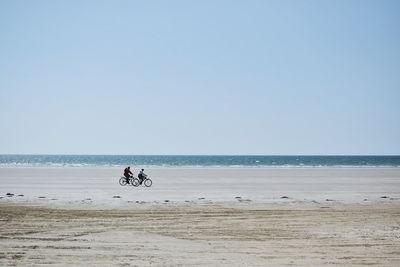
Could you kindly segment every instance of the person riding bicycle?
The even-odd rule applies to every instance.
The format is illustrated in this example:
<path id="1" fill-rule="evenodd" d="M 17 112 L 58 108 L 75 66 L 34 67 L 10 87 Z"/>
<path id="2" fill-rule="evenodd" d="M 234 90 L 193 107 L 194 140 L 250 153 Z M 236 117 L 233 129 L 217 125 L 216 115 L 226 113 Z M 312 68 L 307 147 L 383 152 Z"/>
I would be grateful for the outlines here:
<path id="1" fill-rule="evenodd" d="M 126 179 L 126 182 L 129 183 L 129 179 L 134 176 L 133 175 L 133 174 L 130 170 L 130 166 L 128 166 L 128 167 L 124 169 L 124 175 Z"/>
<path id="2" fill-rule="evenodd" d="M 140 174 L 139 172 L 138 177 L 140 180 L 140 184 L 142 184 L 142 182 L 146 179 L 147 175 L 144 173 L 144 169 L 141 169 Z"/>

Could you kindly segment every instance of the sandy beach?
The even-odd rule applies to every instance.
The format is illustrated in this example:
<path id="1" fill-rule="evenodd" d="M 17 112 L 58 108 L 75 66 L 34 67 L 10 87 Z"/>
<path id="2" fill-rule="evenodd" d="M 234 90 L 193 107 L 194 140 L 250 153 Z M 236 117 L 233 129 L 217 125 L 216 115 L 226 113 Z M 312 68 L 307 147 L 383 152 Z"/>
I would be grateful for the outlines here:
<path id="1" fill-rule="evenodd" d="M 59 0 L 55 1 L 0 1 L 0 266 L 36 267 L 63 266 L 160 266 L 359 267 L 363 266 L 400 267 L 400 0 L 368 1 L 130 1 L 77 1 Z M 136 177 L 149 177 L 142 185 Z"/>
<path id="2" fill-rule="evenodd" d="M 147 171 L 154 183 L 151 188 L 127 186 L 123 187 L 118 184 L 120 169 L 78 168 L 1 168 L 0 173 L 1 190 L 0 195 L 0 266 L 40 266 L 44 265 L 65 266 L 260 266 L 400 266 L 400 169 L 393 169 L 225 169 L 155 169 Z"/>

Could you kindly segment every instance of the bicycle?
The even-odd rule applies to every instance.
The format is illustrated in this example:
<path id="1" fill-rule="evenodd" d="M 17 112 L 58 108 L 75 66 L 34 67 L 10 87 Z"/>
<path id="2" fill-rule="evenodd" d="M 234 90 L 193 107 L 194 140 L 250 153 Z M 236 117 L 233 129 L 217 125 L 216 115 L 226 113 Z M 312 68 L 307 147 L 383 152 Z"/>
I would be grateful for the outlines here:
<path id="1" fill-rule="evenodd" d="M 142 182 L 141 184 L 139 178 L 134 177 L 132 180 L 132 186 L 138 187 L 138 186 L 142 184 L 143 185 L 147 187 L 151 187 L 152 185 L 152 180 L 150 178 L 146 177 L 143 178 Z"/>
<path id="2" fill-rule="evenodd" d="M 128 184 L 131 184 L 133 187 L 133 180 L 136 178 L 132 177 L 131 177 L 127 179 L 126 177 L 122 176 L 119 180 L 119 184 L 122 186 L 124 186 Z"/>

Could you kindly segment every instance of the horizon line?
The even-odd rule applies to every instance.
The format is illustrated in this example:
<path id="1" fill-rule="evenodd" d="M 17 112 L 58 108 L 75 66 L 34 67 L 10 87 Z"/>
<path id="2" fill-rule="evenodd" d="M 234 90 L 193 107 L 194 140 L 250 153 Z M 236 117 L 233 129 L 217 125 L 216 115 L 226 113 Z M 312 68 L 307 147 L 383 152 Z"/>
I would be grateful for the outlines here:
<path id="1" fill-rule="evenodd" d="M 53 154 L 47 153 L 40 153 L 36 154 L 30 153 L 0 153 L 0 156 L 311 156 L 309 157 L 316 156 L 328 156 L 326 157 L 333 156 L 393 156 L 398 157 L 400 154 L 73 154 L 75 153 L 69 154 L 62 154 L 57 153 Z"/>

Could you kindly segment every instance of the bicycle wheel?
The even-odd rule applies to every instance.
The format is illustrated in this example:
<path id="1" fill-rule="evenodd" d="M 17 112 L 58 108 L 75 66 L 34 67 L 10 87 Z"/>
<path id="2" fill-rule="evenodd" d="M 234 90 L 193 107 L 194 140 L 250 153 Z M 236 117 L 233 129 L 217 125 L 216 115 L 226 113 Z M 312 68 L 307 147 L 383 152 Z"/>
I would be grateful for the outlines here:
<path id="1" fill-rule="evenodd" d="M 121 177 L 119 180 L 119 184 L 122 186 L 125 186 L 127 183 L 127 181 L 125 177 Z"/>
<path id="2" fill-rule="evenodd" d="M 144 184 L 146 187 L 150 187 L 152 184 L 152 180 L 151 179 L 147 179 L 144 181 Z"/>
<path id="3" fill-rule="evenodd" d="M 131 179 L 131 185 L 135 187 L 139 186 L 140 182 L 139 179 L 135 178 Z"/>

